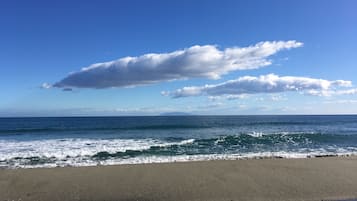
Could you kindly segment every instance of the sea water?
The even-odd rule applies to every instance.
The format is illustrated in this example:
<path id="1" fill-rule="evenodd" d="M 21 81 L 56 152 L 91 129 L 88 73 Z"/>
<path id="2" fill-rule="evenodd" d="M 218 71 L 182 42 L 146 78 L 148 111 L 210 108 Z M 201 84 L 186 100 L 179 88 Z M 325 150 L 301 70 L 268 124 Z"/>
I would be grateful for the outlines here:
<path id="1" fill-rule="evenodd" d="M 27 118 L 0 118 L 0 168 L 25 168 L 71 166 L 86 166 L 120 164 L 131 164 L 205 160 L 277 157 L 286 158 L 301 158 L 312 157 L 357 155 L 357 115 L 342 115 L 320 116 L 316 115 L 278 116 L 265 116 L 161 116 L 139 117 L 79 117 Z"/>

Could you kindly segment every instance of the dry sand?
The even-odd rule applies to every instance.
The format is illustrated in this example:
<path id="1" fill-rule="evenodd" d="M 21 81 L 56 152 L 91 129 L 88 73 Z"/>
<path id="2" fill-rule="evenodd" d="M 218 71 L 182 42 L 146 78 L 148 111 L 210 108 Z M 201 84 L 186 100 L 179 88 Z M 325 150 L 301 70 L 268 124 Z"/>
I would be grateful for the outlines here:
<path id="1" fill-rule="evenodd" d="M 247 200 L 252 201 L 259 200 L 263 201 L 276 200 L 336 200 L 357 198 L 357 157 L 328 157 L 326 158 L 300 159 L 261 159 L 225 161 L 188 162 L 180 163 L 158 164 L 124 165 L 116 166 L 50 168 L 32 169 L 0 170 L 0 200 L 12 200 L 67 201 L 77 200 L 92 201 L 155 201 L 194 201 L 216 201 Z"/>

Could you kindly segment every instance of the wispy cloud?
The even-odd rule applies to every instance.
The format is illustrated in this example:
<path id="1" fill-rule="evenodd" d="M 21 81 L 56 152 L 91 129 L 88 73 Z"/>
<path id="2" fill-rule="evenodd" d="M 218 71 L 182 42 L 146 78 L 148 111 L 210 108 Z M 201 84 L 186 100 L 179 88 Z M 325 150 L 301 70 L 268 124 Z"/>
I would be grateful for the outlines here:
<path id="1" fill-rule="evenodd" d="M 354 89 L 338 90 L 310 90 L 305 92 L 305 94 L 316 96 L 325 96 L 342 95 L 353 95 L 357 94 L 357 88 L 352 88 Z"/>
<path id="2" fill-rule="evenodd" d="M 255 69 L 269 65 L 273 62 L 268 57 L 282 50 L 300 47 L 304 44 L 293 40 L 290 41 L 273 41 L 261 42 L 251 46 L 245 47 L 233 47 L 220 50 L 217 46 L 211 45 L 198 46 L 198 45 L 168 53 L 154 54 L 147 54 L 136 57 L 126 57 L 116 60 L 103 63 L 97 63 L 81 69 L 80 71 L 72 73 L 54 84 L 53 87 L 64 88 L 95 88 L 97 89 L 115 87 L 126 87 L 151 84 L 166 81 L 193 78 L 204 78 L 217 79 L 221 76 L 233 71 Z M 48 88 L 52 86 L 46 84 L 43 88 Z"/>
<path id="3" fill-rule="evenodd" d="M 248 95 L 246 94 L 241 94 L 237 95 L 228 95 L 212 96 L 208 96 L 208 99 L 212 101 L 227 100 L 231 100 L 244 99 L 248 98 Z M 167 93 L 163 92 L 161 93 L 164 95 Z M 169 91 L 168 94 L 166 95 L 169 95 Z"/>
<path id="4" fill-rule="evenodd" d="M 198 106 L 197 109 L 209 109 L 216 108 L 220 107 L 224 105 L 222 102 L 215 102 L 217 103 L 207 104 L 209 105 Z"/>
<path id="5" fill-rule="evenodd" d="M 335 89 L 341 87 L 349 87 L 352 85 L 351 81 L 340 80 L 336 80 L 332 81 L 327 80 L 310 78 L 306 77 L 280 76 L 273 74 L 269 74 L 267 75 L 262 75 L 258 77 L 246 76 L 233 80 L 214 85 L 197 86 L 185 87 L 172 92 L 163 92 L 162 94 L 170 96 L 176 98 L 192 96 L 212 96 L 250 94 L 273 93 L 285 92 L 290 91 L 301 91 L 301 92 L 314 90 L 317 91 L 327 91 Z"/>
<path id="6" fill-rule="evenodd" d="M 326 101 L 322 102 L 325 104 L 357 104 L 357 100 L 354 99 L 350 100 L 346 100 L 342 99 L 344 100 L 336 100 Z"/>
<path id="7" fill-rule="evenodd" d="M 43 83 L 40 87 L 44 89 L 48 89 L 52 87 L 51 85 L 47 83 Z"/>
<path id="8" fill-rule="evenodd" d="M 269 94 L 268 96 L 264 97 L 257 97 L 256 96 L 255 101 L 265 102 L 266 101 L 274 101 L 272 102 L 285 101 L 289 99 L 285 98 L 287 97 L 281 94 Z"/>

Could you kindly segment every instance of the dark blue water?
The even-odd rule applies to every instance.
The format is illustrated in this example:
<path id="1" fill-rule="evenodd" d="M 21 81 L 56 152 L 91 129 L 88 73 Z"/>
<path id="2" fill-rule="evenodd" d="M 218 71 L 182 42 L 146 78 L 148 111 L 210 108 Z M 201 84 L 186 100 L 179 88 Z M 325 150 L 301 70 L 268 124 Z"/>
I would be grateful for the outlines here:
<path id="1" fill-rule="evenodd" d="M 0 166 L 5 168 L 24 167 L 87 166 L 85 165 L 166 162 L 196 160 L 226 159 L 271 157 L 310 157 L 336 155 L 351 155 L 357 153 L 357 116 L 352 115 L 340 116 L 168 116 L 146 117 L 76 117 L 54 118 L 0 118 Z"/>

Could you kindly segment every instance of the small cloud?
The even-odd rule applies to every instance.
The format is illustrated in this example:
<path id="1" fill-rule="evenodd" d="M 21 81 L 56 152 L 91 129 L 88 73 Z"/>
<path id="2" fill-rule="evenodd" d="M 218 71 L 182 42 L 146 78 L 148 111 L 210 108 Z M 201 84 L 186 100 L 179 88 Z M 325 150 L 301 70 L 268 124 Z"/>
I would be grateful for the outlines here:
<path id="1" fill-rule="evenodd" d="M 270 74 L 266 75 L 262 75 L 258 77 L 246 76 L 234 80 L 230 80 L 219 84 L 213 85 L 196 86 L 184 87 L 172 92 L 164 92 L 174 98 L 178 98 L 192 96 L 219 96 L 232 95 L 255 94 L 290 92 L 304 92 L 311 95 L 315 95 L 319 92 L 323 92 L 331 90 L 336 90 L 340 87 L 347 87 L 352 86 L 351 81 L 338 80 L 332 81 L 305 77 L 283 76 L 282 77 L 274 74 Z M 353 90 L 338 91 L 334 93 L 338 94 L 355 94 L 357 91 L 352 89 Z M 278 100 L 278 96 L 273 99 Z"/>
<path id="2" fill-rule="evenodd" d="M 338 95 L 353 95 L 357 94 L 357 88 L 353 88 L 355 89 L 351 89 L 345 90 L 336 91 L 334 92 Z"/>
<path id="3" fill-rule="evenodd" d="M 245 99 L 249 96 L 246 94 L 240 94 L 238 95 L 227 95 L 224 97 L 228 100 L 234 100 L 241 99 Z"/>
<path id="4" fill-rule="evenodd" d="M 231 100 L 244 99 L 248 97 L 248 95 L 246 94 L 242 94 L 238 95 L 230 95 L 214 96 L 208 96 L 208 99 L 212 101 L 223 100 Z M 167 92 L 165 93 L 168 95 L 171 93 Z"/>
<path id="5" fill-rule="evenodd" d="M 216 102 L 218 103 L 209 104 L 204 106 L 199 106 L 198 109 L 208 109 L 217 108 L 223 106 L 224 104 L 220 102 Z"/>
<path id="6" fill-rule="evenodd" d="M 127 115 L 157 115 L 161 113 L 174 112 L 181 109 L 182 108 L 166 107 L 139 107 L 137 108 L 116 108 L 114 111 L 120 114 Z M 185 112 L 187 111 L 182 111 Z"/>
<path id="7" fill-rule="evenodd" d="M 259 97 L 255 98 L 255 101 L 265 101 L 265 98 L 263 97 Z"/>
<path id="8" fill-rule="evenodd" d="M 292 40 L 290 41 L 271 41 L 261 42 L 251 46 L 245 47 L 233 47 L 220 50 L 214 45 L 193 46 L 182 50 L 178 50 L 168 53 L 155 53 L 147 54 L 136 57 L 125 57 L 112 61 L 93 64 L 69 75 L 54 84 L 53 87 L 62 88 L 88 88 L 99 89 L 117 87 L 132 87 L 182 79 L 197 78 L 203 78 L 218 79 L 222 76 L 230 72 L 242 70 L 256 69 L 270 65 L 272 63 L 269 57 L 282 50 L 286 50 L 301 47 L 303 43 Z"/>
<path id="9" fill-rule="evenodd" d="M 325 101 L 322 103 L 327 104 L 356 104 L 357 102 L 357 100 L 351 99 L 353 100 L 339 100 Z"/>
<path id="10" fill-rule="evenodd" d="M 52 88 L 52 85 L 51 85 L 47 83 L 43 83 L 41 86 L 42 89 L 48 89 Z"/>
<path id="11" fill-rule="evenodd" d="M 319 96 L 326 97 L 338 95 L 353 95 L 357 94 L 357 88 L 352 88 L 354 89 L 340 90 L 309 90 L 303 93 L 305 94 L 315 96 Z"/>
<path id="12" fill-rule="evenodd" d="M 162 91 L 161 94 L 163 96 L 169 96 L 171 94 L 167 91 Z"/>
<path id="13" fill-rule="evenodd" d="M 277 94 L 274 94 L 270 96 L 270 100 L 277 102 L 280 101 L 284 101 L 288 99 L 284 96 L 280 94 L 276 95 Z"/>

